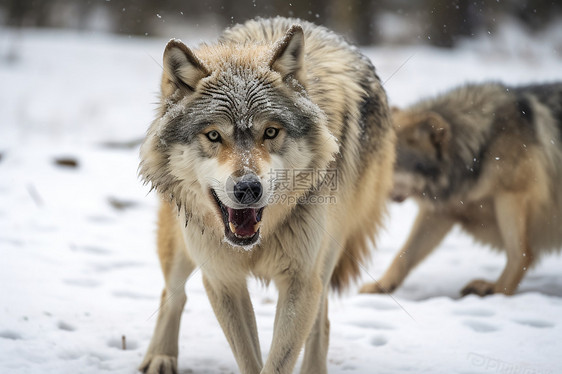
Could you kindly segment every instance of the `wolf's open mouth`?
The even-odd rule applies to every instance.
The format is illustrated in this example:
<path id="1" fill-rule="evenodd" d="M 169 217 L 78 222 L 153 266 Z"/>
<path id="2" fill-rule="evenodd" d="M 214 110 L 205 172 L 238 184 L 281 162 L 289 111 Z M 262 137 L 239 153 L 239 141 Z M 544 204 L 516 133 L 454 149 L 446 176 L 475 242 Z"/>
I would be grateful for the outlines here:
<path id="1" fill-rule="evenodd" d="M 258 208 L 253 208 L 235 209 L 227 206 L 221 202 L 214 190 L 211 189 L 211 194 L 218 206 L 220 211 L 225 228 L 225 236 L 230 243 L 239 246 L 249 246 L 255 244 L 259 237 L 259 233 L 264 207 Z"/>

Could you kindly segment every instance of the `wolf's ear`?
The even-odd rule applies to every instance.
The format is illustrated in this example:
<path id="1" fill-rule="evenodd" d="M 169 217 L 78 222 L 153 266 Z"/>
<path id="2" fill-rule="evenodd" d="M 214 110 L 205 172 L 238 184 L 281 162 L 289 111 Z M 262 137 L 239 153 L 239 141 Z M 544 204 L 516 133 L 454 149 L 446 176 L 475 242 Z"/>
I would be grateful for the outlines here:
<path id="1" fill-rule="evenodd" d="M 283 38 L 276 43 L 273 51 L 272 58 L 269 64 L 272 69 L 280 73 L 283 79 L 289 76 L 292 76 L 304 85 L 304 34 L 301 25 L 292 25 Z"/>
<path id="2" fill-rule="evenodd" d="M 436 150 L 438 155 L 441 157 L 448 147 L 449 141 L 451 137 L 450 125 L 440 114 L 430 111 L 425 114 L 424 118 L 420 122 L 419 128 L 423 135 L 421 135 L 428 138 L 428 139 Z"/>
<path id="3" fill-rule="evenodd" d="M 174 84 L 177 88 L 193 92 L 198 82 L 203 78 L 210 74 L 202 63 L 184 43 L 176 39 L 171 39 L 166 46 L 163 57 L 163 65 L 164 75 L 162 84 L 163 92 L 166 85 Z M 176 90 L 175 89 L 170 92 L 170 94 Z"/>

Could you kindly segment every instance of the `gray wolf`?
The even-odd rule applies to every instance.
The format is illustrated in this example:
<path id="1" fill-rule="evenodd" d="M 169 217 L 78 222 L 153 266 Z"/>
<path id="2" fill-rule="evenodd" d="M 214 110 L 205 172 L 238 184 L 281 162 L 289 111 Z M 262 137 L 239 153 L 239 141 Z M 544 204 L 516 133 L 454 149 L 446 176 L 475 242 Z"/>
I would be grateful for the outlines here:
<path id="1" fill-rule="evenodd" d="M 164 51 L 160 109 L 141 146 L 139 173 L 161 196 L 157 238 L 159 258 L 165 278 L 158 318 L 153 337 L 140 369 L 147 373 L 174 373 L 177 369 L 179 323 L 186 298 L 184 290 L 185 281 L 197 266 L 201 269 L 205 288 L 218 321 L 225 334 L 242 373 L 291 373 L 303 345 L 305 349 L 302 373 L 326 373 L 329 328 L 327 294 L 331 286 L 339 291 L 358 277 L 361 264 L 368 256 L 369 243 L 379 226 L 392 183 L 395 137 L 385 93 L 370 61 L 330 30 L 296 19 L 275 18 L 252 20 L 225 31 L 218 42 L 191 49 L 178 40 L 170 40 Z M 252 305 L 246 282 L 249 275 L 275 284 L 279 292 L 272 345 L 263 365 Z M 337 171 L 337 188 L 325 183 L 328 170 Z M 335 204 L 316 203 L 323 197 L 334 197 Z M 275 199 L 282 195 L 292 199 Z"/>
<path id="2" fill-rule="evenodd" d="M 524 275 L 542 252 L 558 249 L 562 246 L 562 84 L 558 83 L 517 87 L 510 87 L 497 83 L 468 85 L 454 89 L 436 98 L 424 100 L 404 110 L 393 109 L 393 119 L 397 134 L 397 157 L 392 198 L 398 202 L 412 196 L 419 205 L 419 212 L 408 239 L 382 278 L 377 282 L 363 286 L 362 292 L 391 292 L 399 286 L 412 268 L 422 261 L 441 241 L 456 223 L 479 242 L 504 251 L 507 257 L 505 268 L 497 281 L 473 280 L 461 291 L 463 295 L 469 294 L 486 295 L 494 293 L 514 294 Z"/>

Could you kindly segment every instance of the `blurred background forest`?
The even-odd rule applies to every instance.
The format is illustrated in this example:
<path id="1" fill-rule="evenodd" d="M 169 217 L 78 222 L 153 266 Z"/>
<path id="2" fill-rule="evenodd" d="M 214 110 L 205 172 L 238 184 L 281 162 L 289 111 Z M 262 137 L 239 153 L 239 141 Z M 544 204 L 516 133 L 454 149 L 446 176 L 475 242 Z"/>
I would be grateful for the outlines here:
<path id="1" fill-rule="evenodd" d="M 480 0 L 476 1 L 458 0 L 421 0 L 417 1 L 397 0 L 291 0 L 89 0 L 0 0 L 0 25 L 9 27 L 58 28 L 106 32 L 130 35 L 159 36 L 181 36 L 182 29 L 218 30 L 256 16 L 272 16 L 277 15 L 298 17 L 327 26 L 347 36 L 349 40 L 361 45 L 390 44 L 427 44 L 447 48 L 454 47 L 459 40 L 486 33 L 491 35 L 503 21 L 517 19 L 532 33 L 539 32 L 561 18 L 562 12 L 562 0 Z"/>

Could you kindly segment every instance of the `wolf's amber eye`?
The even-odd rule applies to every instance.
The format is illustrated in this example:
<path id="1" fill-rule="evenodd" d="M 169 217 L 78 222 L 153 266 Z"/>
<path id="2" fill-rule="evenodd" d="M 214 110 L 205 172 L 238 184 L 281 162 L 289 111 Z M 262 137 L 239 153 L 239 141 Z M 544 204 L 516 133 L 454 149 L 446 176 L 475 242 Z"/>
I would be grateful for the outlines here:
<path id="1" fill-rule="evenodd" d="M 214 130 L 207 132 L 206 134 L 207 138 L 212 142 L 219 142 L 221 141 L 221 137 L 218 131 Z"/>
<path id="2" fill-rule="evenodd" d="M 279 133 L 279 129 L 272 127 L 270 127 L 266 129 L 264 135 L 264 139 L 274 139 Z"/>

